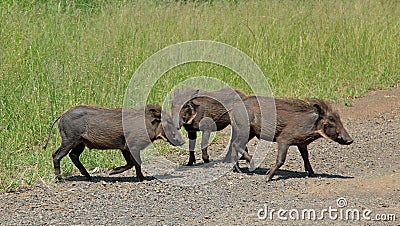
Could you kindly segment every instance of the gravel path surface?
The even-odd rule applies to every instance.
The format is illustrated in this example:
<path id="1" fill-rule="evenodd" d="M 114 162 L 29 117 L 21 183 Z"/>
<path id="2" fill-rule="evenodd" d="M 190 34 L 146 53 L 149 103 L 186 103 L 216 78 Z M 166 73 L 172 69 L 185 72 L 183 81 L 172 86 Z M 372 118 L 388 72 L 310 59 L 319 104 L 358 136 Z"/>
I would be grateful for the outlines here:
<path id="1" fill-rule="evenodd" d="M 337 105 L 347 129 L 355 141 L 351 146 L 343 146 L 320 139 L 310 145 L 310 161 L 318 178 L 307 178 L 301 157 L 296 148 L 291 149 L 285 164 L 270 183 L 266 183 L 265 173 L 275 162 L 276 150 L 271 151 L 261 166 L 253 173 L 240 174 L 229 172 L 216 180 L 203 185 L 187 186 L 179 186 L 159 181 L 147 174 L 148 181 L 138 183 L 132 170 L 111 177 L 103 170 L 93 174 L 94 182 L 87 182 L 78 174 L 61 183 L 39 184 L 33 188 L 10 193 L 0 194 L 0 225 L 104 225 L 108 224 L 131 225 L 170 225 L 174 224 L 191 225 L 205 224 L 216 225 L 327 225 L 400 225 L 400 88 L 388 91 L 375 91 L 363 98 L 355 100 L 353 108 Z M 221 149 L 218 143 L 210 147 L 209 154 L 213 156 L 213 149 Z"/>

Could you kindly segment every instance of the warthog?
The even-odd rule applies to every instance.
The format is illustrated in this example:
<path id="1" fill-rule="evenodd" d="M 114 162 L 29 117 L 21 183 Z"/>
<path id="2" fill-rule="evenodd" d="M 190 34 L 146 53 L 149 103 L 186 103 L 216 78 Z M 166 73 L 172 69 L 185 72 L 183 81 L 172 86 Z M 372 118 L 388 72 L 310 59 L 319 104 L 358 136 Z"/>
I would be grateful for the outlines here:
<path id="1" fill-rule="evenodd" d="M 227 127 L 231 123 L 228 111 L 236 102 L 240 102 L 245 96 L 245 94 L 237 90 L 227 88 L 210 92 L 191 89 L 181 91 L 175 90 L 171 108 L 172 116 L 176 125 L 179 129 L 182 125 L 188 133 L 189 143 L 189 153 L 190 153 L 188 165 L 192 165 L 196 161 L 194 152 L 197 135 L 197 131 L 202 131 L 201 150 L 202 148 L 202 159 L 206 164 L 210 161 L 207 149 L 209 139 L 211 131 L 219 131 Z"/>
<path id="2" fill-rule="evenodd" d="M 50 135 L 52 129 L 55 123 L 60 120 L 58 126 L 62 141 L 60 146 L 52 155 L 56 178 L 61 180 L 60 169 L 60 160 L 68 154 L 74 164 L 87 179 L 91 181 L 91 177 L 78 158 L 86 146 L 90 149 L 120 149 L 127 163 L 125 166 L 121 166 L 112 170 L 110 174 L 115 174 L 123 172 L 135 166 L 137 178 L 143 182 L 144 177 L 141 171 L 141 163 L 139 151 L 145 148 L 152 142 L 157 139 L 162 139 L 167 141 L 174 145 L 182 145 L 184 141 L 180 133 L 172 123 L 172 118 L 167 114 L 161 111 L 161 107 L 154 105 L 148 105 L 144 108 L 137 108 L 122 110 L 121 108 L 113 109 L 90 106 L 80 105 L 66 111 L 54 121 L 50 129 L 46 143 L 43 148 L 46 148 Z M 122 118 L 124 115 L 124 128 Z"/>
<path id="3" fill-rule="evenodd" d="M 323 137 L 329 140 L 332 140 L 340 144 L 347 145 L 351 144 L 353 140 L 347 132 L 342 123 L 339 114 L 333 110 L 331 106 L 325 101 L 317 99 L 304 100 L 294 99 L 274 99 L 270 97 L 252 96 L 244 99 L 244 104 L 247 114 L 243 114 L 243 107 L 239 106 L 233 108 L 232 113 L 233 116 L 231 145 L 227 157 L 229 161 L 236 160 L 238 153 L 243 153 L 249 140 L 255 137 L 270 141 L 278 142 L 278 154 L 275 166 L 268 171 L 267 176 L 267 181 L 271 180 L 277 170 L 284 164 L 289 146 L 297 146 L 304 162 L 304 166 L 310 177 L 315 176 L 314 172 L 309 161 L 309 155 L 307 145 L 319 138 Z M 268 121 L 271 113 L 267 111 L 276 105 L 276 124 Z"/>

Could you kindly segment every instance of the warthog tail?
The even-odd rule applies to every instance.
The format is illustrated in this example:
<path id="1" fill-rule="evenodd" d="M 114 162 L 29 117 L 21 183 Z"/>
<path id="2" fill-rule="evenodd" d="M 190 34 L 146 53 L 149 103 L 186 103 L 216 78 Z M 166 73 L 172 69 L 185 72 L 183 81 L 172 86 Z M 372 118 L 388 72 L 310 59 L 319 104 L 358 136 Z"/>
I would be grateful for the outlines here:
<path id="1" fill-rule="evenodd" d="M 61 115 L 57 117 L 52 124 L 48 132 L 48 134 L 46 142 L 43 146 L 43 148 L 42 146 L 43 150 L 45 150 L 48 144 L 51 134 L 51 132 L 55 124 L 61 117 Z"/>

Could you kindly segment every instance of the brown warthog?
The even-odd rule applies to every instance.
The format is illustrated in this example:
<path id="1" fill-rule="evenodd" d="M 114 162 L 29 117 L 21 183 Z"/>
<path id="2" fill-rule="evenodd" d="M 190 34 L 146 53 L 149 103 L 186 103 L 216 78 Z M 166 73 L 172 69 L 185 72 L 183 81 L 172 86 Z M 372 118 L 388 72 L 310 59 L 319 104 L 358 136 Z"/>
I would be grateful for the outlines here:
<path id="1" fill-rule="evenodd" d="M 196 161 L 194 152 L 197 135 L 197 131 L 202 131 L 201 150 L 202 148 L 202 159 L 206 164 L 210 161 L 207 149 L 209 139 L 211 131 L 219 131 L 227 127 L 230 123 L 230 117 L 228 112 L 234 104 L 241 101 L 241 99 L 245 97 L 245 94 L 237 90 L 227 88 L 210 92 L 191 89 L 181 91 L 175 90 L 171 108 L 172 116 L 176 125 L 179 129 L 182 125 L 188 133 L 189 143 L 189 153 L 190 153 L 188 165 L 192 165 Z"/>
<path id="2" fill-rule="evenodd" d="M 160 107 L 155 105 L 148 105 L 144 108 L 122 109 L 121 108 L 113 109 L 90 106 L 80 105 L 68 110 L 55 120 L 50 129 L 47 141 L 43 148 L 46 148 L 50 135 L 52 129 L 55 123 L 60 120 L 58 126 L 62 141 L 60 146 L 52 155 L 56 178 L 61 180 L 60 169 L 60 160 L 68 154 L 74 164 L 87 179 L 91 181 L 91 177 L 78 158 L 86 146 L 90 149 L 120 149 L 127 163 L 125 166 L 121 166 L 112 170 L 110 174 L 114 174 L 123 172 L 135 166 L 137 178 L 142 182 L 144 179 L 141 169 L 140 150 L 144 149 L 152 142 L 157 139 L 161 139 L 166 140 L 172 144 L 178 146 L 182 145 L 184 141 L 180 133 L 172 123 L 172 118 L 164 112 L 162 112 Z M 124 116 L 124 125 L 122 118 Z"/>
<path id="3" fill-rule="evenodd" d="M 342 124 L 339 114 L 333 110 L 331 106 L 325 101 L 317 99 L 304 100 L 294 99 L 275 99 L 270 97 L 252 96 L 244 99 L 245 113 L 242 112 L 244 108 L 235 106 L 232 111 L 232 135 L 230 148 L 227 157 L 228 161 L 237 160 L 237 153 L 244 153 L 247 142 L 254 137 L 270 141 L 276 141 L 278 145 L 278 154 L 275 166 L 268 171 L 267 176 L 267 181 L 271 180 L 277 170 L 284 164 L 289 146 L 297 146 L 304 162 L 305 169 L 311 177 L 315 176 L 314 172 L 309 161 L 309 155 L 307 145 L 319 138 L 323 137 L 329 140 L 332 140 L 340 144 L 347 145 L 351 144 L 353 141 Z M 269 117 L 272 117 L 269 111 L 276 106 L 276 122 L 269 122 Z"/>

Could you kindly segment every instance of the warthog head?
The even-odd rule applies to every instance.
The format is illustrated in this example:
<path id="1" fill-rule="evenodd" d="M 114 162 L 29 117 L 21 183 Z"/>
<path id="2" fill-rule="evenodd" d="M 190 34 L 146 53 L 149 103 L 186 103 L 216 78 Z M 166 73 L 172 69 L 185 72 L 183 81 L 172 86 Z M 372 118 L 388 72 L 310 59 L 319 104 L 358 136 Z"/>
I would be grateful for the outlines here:
<path id="1" fill-rule="evenodd" d="M 180 146 L 184 144 L 185 142 L 180 132 L 177 128 L 173 123 L 172 117 L 167 113 L 163 111 L 161 111 L 161 108 L 157 106 L 155 107 L 151 105 L 148 105 L 147 110 L 150 114 L 152 118 L 151 123 L 154 124 L 158 124 L 158 125 L 155 131 L 155 138 L 164 140 L 175 146 Z"/>
<path id="2" fill-rule="evenodd" d="M 332 140 L 340 144 L 347 145 L 353 143 L 353 140 L 348 133 L 344 127 L 342 123 L 339 115 L 337 112 L 333 111 L 331 107 L 326 103 L 322 101 L 316 101 L 313 106 L 319 115 L 319 119 L 317 122 L 317 132 L 323 137 L 329 140 Z"/>
<path id="3" fill-rule="evenodd" d="M 188 89 L 188 90 L 183 91 L 175 90 L 174 93 L 174 97 L 171 105 L 171 109 L 173 121 L 175 126 L 178 128 L 182 127 L 183 124 L 191 124 L 196 116 L 197 108 L 199 106 L 194 98 L 198 95 L 199 91 L 199 90 Z"/>

